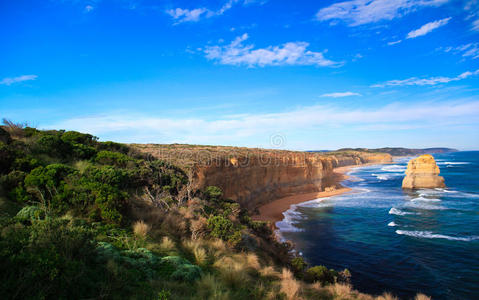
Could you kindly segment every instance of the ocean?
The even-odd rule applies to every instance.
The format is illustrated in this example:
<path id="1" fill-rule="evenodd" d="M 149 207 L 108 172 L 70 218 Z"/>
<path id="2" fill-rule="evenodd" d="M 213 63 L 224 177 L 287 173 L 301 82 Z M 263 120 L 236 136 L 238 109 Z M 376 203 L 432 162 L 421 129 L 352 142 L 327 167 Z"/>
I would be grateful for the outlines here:
<path id="1" fill-rule="evenodd" d="M 364 166 L 352 169 L 349 179 L 342 184 L 352 188 L 352 192 L 329 198 L 314 200 L 292 206 L 285 214 L 285 220 L 276 223 L 282 238 L 295 242 L 296 249 L 310 265 L 322 265 L 339 270 L 346 268 L 351 271 L 353 288 L 365 293 L 380 294 L 387 291 L 406 300 L 421 292 L 437 299 L 479 299 L 479 151 L 463 151 L 443 154 L 433 154 L 448 187 L 444 189 L 422 189 L 410 192 L 402 191 L 401 184 L 409 158 L 396 158 L 393 164 Z"/>

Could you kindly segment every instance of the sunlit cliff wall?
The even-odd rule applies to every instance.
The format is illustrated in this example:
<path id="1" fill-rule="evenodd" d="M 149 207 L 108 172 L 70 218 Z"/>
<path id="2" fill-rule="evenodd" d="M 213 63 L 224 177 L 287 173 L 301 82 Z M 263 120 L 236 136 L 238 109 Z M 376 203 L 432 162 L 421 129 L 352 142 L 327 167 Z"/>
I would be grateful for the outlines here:
<path id="1" fill-rule="evenodd" d="M 335 167 L 358 165 L 366 163 L 382 163 L 391 161 L 392 157 L 388 154 L 351 151 L 346 152 L 325 154 L 301 152 L 225 147 L 189 147 L 182 145 L 140 145 L 140 149 L 162 159 L 169 160 L 173 163 L 182 166 L 187 170 L 194 189 L 200 189 L 212 185 L 220 187 L 226 197 L 236 200 L 246 208 L 252 209 L 276 199 L 293 195 L 323 191 L 327 187 L 339 187 L 340 176 L 332 171 Z"/>

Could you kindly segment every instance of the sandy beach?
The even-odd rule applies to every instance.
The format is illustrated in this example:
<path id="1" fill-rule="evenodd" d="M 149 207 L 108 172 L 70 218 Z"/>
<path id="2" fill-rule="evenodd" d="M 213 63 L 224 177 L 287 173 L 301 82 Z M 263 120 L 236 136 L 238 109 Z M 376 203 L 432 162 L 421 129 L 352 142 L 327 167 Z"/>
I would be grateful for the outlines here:
<path id="1" fill-rule="evenodd" d="M 338 195 L 342 194 L 351 190 L 352 189 L 343 187 L 332 191 L 325 191 L 313 193 L 300 194 L 286 197 L 275 200 L 263 206 L 259 207 L 259 214 L 252 217 L 253 220 L 268 221 L 272 222 L 273 224 L 283 219 L 283 212 L 287 211 L 292 205 L 316 199 L 329 197 Z M 346 174 L 350 169 L 356 167 L 363 166 L 365 165 L 358 165 L 356 166 L 347 166 L 335 168 L 334 171 L 338 176 L 338 181 L 346 180 L 348 177 Z"/>

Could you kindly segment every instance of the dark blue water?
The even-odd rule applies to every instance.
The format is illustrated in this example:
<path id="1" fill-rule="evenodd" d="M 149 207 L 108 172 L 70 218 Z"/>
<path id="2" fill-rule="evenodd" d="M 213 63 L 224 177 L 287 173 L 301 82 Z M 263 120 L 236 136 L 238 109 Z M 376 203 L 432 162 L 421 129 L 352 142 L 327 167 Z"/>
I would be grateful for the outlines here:
<path id="1" fill-rule="evenodd" d="M 391 165 L 368 166 L 355 169 L 350 173 L 351 178 L 343 183 L 352 188 L 354 192 L 321 200 L 315 200 L 292 207 L 285 215 L 285 220 L 277 223 L 283 237 L 294 242 L 298 250 L 311 265 L 321 264 L 336 269 L 348 268 L 352 274 L 352 282 L 355 288 L 363 292 L 378 294 L 388 291 L 402 298 L 408 299 L 421 292 L 438 299 L 479 299 L 479 151 L 434 154 L 448 189 L 424 189 L 406 193 L 400 187 L 409 158 L 401 158 Z"/>

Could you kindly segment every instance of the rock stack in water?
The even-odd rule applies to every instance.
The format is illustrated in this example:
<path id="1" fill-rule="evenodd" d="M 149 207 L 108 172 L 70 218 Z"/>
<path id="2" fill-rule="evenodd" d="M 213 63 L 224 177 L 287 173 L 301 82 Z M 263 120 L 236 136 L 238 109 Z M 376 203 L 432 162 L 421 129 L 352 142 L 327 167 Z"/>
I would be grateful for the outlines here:
<path id="1" fill-rule="evenodd" d="M 433 156 L 428 154 L 426 154 L 418 157 L 409 161 L 406 172 L 406 175 L 403 180 L 402 185 L 403 189 L 430 188 L 440 188 L 445 187 L 444 178 L 440 176 L 438 176 L 440 172 L 439 168 L 436 163 Z"/>

